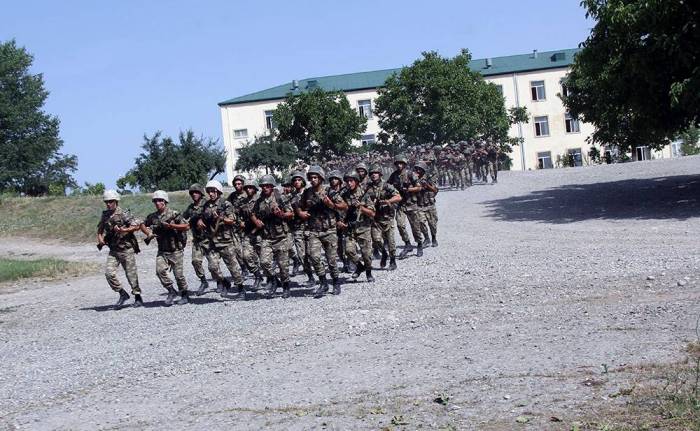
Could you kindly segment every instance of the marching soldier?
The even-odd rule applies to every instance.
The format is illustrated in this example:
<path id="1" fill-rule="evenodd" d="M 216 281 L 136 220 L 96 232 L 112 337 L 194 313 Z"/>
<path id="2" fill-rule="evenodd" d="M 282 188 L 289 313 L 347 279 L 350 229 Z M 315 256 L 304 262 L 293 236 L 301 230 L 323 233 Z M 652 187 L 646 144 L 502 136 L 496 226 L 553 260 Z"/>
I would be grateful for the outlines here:
<path id="1" fill-rule="evenodd" d="M 369 194 L 365 193 L 360 184 L 360 178 L 356 171 L 350 171 L 344 177 L 347 187 L 342 196 L 348 208 L 345 214 L 344 220 L 337 223 L 347 232 L 345 250 L 349 260 L 357 267 L 352 275 L 352 279 L 357 279 L 361 273 L 365 271 L 368 283 L 376 281 L 372 274 L 372 238 L 371 233 L 372 221 L 375 215 L 374 204 Z M 357 252 L 359 247 L 361 257 Z"/>
<path id="2" fill-rule="evenodd" d="M 354 272 L 354 268 L 350 271 L 350 267 L 355 265 L 349 260 L 345 250 L 346 237 L 347 233 L 346 230 L 342 229 L 339 226 L 336 230 L 338 243 L 337 251 L 339 260 L 343 263 L 343 273 Z M 343 185 L 343 175 L 337 170 L 333 170 L 328 173 L 329 188 L 328 192 L 331 197 L 337 194 L 341 196 L 345 189 Z M 343 219 L 344 215 L 342 211 L 336 211 L 337 220 Z"/>
<path id="3" fill-rule="evenodd" d="M 107 210 L 102 212 L 101 218 L 97 228 L 97 246 L 100 251 L 105 244 L 110 248 L 105 267 L 105 276 L 110 288 L 120 295 L 114 308 L 120 309 L 130 297 L 122 287 L 116 273 L 117 268 L 121 265 L 123 268 L 135 299 L 133 306 L 137 307 L 144 306 L 139 285 L 135 254 L 140 251 L 134 232 L 140 229 L 141 222 L 119 206 L 120 196 L 115 190 L 106 190 L 102 196 Z"/>
<path id="4" fill-rule="evenodd" d="M 402 200 L 396 210 L 396 221 L 399 232 L 406 245 L 399 256 L 400 260 L 404 258 L 411 252 L 413 248 L 406 230 L 405 221 L 407 218 L 411 228 L 412 234 L 417 246 L 417 257 L 423 256 L 423 239 L 420 225 L 423 218 L 422 213 L 418 211 L 417 201 L 421 188 L 418 183 L 416 175 L 407 168 L 407 160 L 405 156 L 398 156 L 395 162 L 396 169 L 390 176 L 389 181 L 401 194 Z"/>
<path id="5" fill-rule="evenodd" d="M 299 258 L 304 272 L 308 277 L 307 286 L 311 287 L 315 285 L 315 281 L 313 275 L 313 270 L 309 256 L 307 252 L 307 231 L 306 227 L 307 223 L 298 216 L 297 213 L 306 184 L 304 173 L 300 171 L 294 171 L 291 175 L 293 190 L 293 196 L 290 203 L 295 214 L 288 224 L 292 233 L 293 245 L 296 254 Z M 292 273 L 297 273 L 296 267 Z"/>
<path id="6" fill-rule="evenodd" d="M 431 243 L 432 247 L 438 247 L 437 234 L 437 213 L 435 205 L 435 199 L 438 189 L 428 175 L 428 166 L 422 161 L 415 164 L 414 169 L 418 178 L 419 183 L 421 186 L 421 190 L 418 201 L 419 210 L 423 212 L 423 217 L 424 223 L 420 226 L 427 246 L 429 238 L 432 237 Z"/>
<path id="7" fill-rule="evenodd" d="M 258 290 L 262 280 L 257 249 L 259 248 L 260 238 L 258 230 L 251 218 L 254 206 L 257 199 L 258 185 L 255 180 L 249 180 L 243 187 L 247 197 L 239 202 L 239 214 L 242 226 L 241 241 L 240 249 L 242 257 L 249 270 L 255 277 L 254 284 L 251 290 Z"/>
<path id="8" fill-rule="evenodd" d="M 208 287 L 208 283 L 204 271 L 203 262 L 206 251 L 210 245 L 208 236 L 206 232 L 198 226 L 198 221 L 202 218 L 204 205 L 204 191 L 200 184 L 195 183 L 190 186 L 189 193 L 192 201 L 183 213 L 182 216 L 189 224 L 192 236 L 191 257 L 191 262 L 197 277 L 200 281 L 200 286 L 195 295 L 202 295 Z"/>
<path id="9" fill-rule="evenodd" d="M 172 280 L 168 277 L 168 270 L 172 270 L 179 290 L 180 298 L 177 302 L 180 306 L 189 302 L 188 288 L 184 272 L 184 249 L 186 245 L 188 225 L 177 211 L 168 208 L 169 198 L 167 193 L 161 189 L 153 192 L 152 201 L 157 211 L 148 215 L 144 223 L 148 234 L 146 240 L 148 244 L 154 237 L 157 241 L 158 249 L 156 260 L 156 274 L 163 286 L 169 292 L 165 301 L 166 306 L 171 306 L 178 293 L 174 289 Z"/>
<path id="10" fill-rule="evenodd" d="M 372 233 L 373 243 L 381 248 L 381 257 L 380 266 L 384 268 L 389 257 L 389 270 L 394 270 L 397 268 L 396 261 L 396 250 L 394 229 L 395 223 L 395 206 L 401 201 L 401 197 L 396 188 L 382 179 L 382 170 L 380 166 L 374 165 L 369 169 L 370 180 L 368 184 L 367 193 L 373 198 L 375 205 L 375 217 L 372 227 Z"/>

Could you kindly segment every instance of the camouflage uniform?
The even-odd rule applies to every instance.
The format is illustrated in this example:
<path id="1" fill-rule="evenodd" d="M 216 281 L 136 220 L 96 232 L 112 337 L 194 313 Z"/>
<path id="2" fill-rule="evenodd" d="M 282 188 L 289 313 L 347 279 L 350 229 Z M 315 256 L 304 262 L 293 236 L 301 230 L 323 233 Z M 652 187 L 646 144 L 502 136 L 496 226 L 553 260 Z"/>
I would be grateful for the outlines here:
<path id="1" fill-rule="evenodd" d="M 396 215 L 397 226 L 402 238 L 407 245 L 410 245 L 410 240 L 406 231 L 405 220 L 407 218 L 410 225 L 413 237 L 420 250 L 422 246 L 423 237 L 420 226 L 423 221 L 424 217 L 423 213 L 418 210 L 417 200 L 418 198 L 418 192 L 409 192 L 407 188 L 418 186 L 417 176 L 406 168 L 402 171 L 396 170 L 389 179 L 389 183 L 399 190 L 403 199 L 397 208 Z"/>
<path id="2" fill-rule="evenodd" d="M 287 235 L 288 229 L 285 221 L 274 214 L 275 209 L 278 208 L 284 212 L 288 212 L 292 211 L 291 207 L 275 189 L 273 193 L 267 197 L 261 194 L 254 204 L 253 213 L 264 225 L 260 230 L 260 265 L 265 275 L 269 278 L 274 278 L 273 260 L 279 269 L 279 281 L 284 284 L 289 283 L 289 264 Z"/>
<path id="3" fill-rule="evenodd" d="M 372 237 L 371 233 L 372 223 L 372 219 L 360 211 L 360 205 L 374 211 L 375 207 L 370 195 L 364 192 L 359 183 L 354 190 L 346 189 L 342 195 L 349 207 L 345 215 L 345 222 L 347 225 L 347 236 L 345 246 L 345 252 L 350 260 L 356 265 L 357 269 L 355 279 L 363 269 L 367 271 L 368 279 L 371 275 L 372 259 Z M 357 251 L 359 247 L 361 255 L 361 261 Z"/>
<path id="4" fill-rule="evenodd" d="M 141 225 L 141 221 L 132 216 L 128 210 L 124 210 L 119 206 L 113 211 L 106 210 L 102 212 L 101 218 L 98 224 L 98 232 L 104 232 L 104 240 L 110 251 L 107 258 L 105 269 L 105 276 L 110 288 L 116 292 L 120 292 L 122 288 L 116 272 L 120 264 L 124 269 L 128 282 L 134 295 L 140 295 L 141 291 L 138 280 L 138 275 L 135 254 L 140 251 L 134 234 L 130 233 L 125 235 L 113 232 L 115 227 L 132 227 Z"/>
<path id="5" fill-rule="evenodd" d="M 173 283 L 168 274 L 168 270 L 172 269 L 180 294 L 186 294 L 188 288 L 184 273 L 183 259 L 186 242 L 186 232 L 179 232 L 173 229 L 168 229 L 162 226 L 163 223 L 180 224 L 185 223 L 181 215 L 177 211 L 167 208 L 162 213 L 154 212 L 148 215 L 144 223 L 145 226 L 151 229 L 156 238 L 158 246 L 158 250 L 156 258 L 156 274 L 163 286 L 169 292 L 174 292 Z"/>
<path id="6" fill-rule="evenodd" d="M 209 263 L 209 269 L 215 279 L 219 282 L 224 282 L 225 279 L 220 269 L 219 257 L 222 258 L 232 277 L 235 285 L 240 286 L 243 284 L 243 280 L 240 266 L 237 260 L 237 250 L 240 246 L 235 226 L 238 221 L 232 204 L 220 195 L 215 201 L 209 200 L 204 204 L 203 219 L 207 227 L 210 240 L 210 246 L 207 251 L 207 255 Z M 217 219 L 217 216 L 234 219 L 234 225 L 227 225 L 221 220 Z"/>
<path id="7" fill-rule="evenodd" d="M 206 233 L 196 225 L 202 217 L 204 206 L 204 200 L 203 198 L 197 203 L 191 202 L 181 216 L 189 223 L 192 236 L 191 257 L 191 262 L 197 277 L 202 281 L 206 280 L 203 264 L 203 260 L 210 243 L 209 239 Z"/>
<path id="8" fill-rule="evenodd" d="M 377 183 L 371 182 L 368 185 L 367 193 L 371 196 L 375 203 L 376 213 L 374 221 L 372 225 L 372 234 L 373 242 L 382 245 L 382 249 L 386 245 L 390 257 L 393 261 L 396 253 L 396 249 L 394 229 L 395 225 L 395 206 L 391 204 L 387 204 L 383 205 L 379 203 L 380 200 L 385 201 L 399 195 L 399 193 L 394 186 L 380 179 Z"/>
<path id="9" fill-rule="evenodd" d="M 308 235 L 307 252 L 311 261 L 311 265 L 319 278 L 324 278 L 326 273 L 321 258 L 322 251 L 324 251 L 331 276 L 335 280 L 338 278 L 337 255 L 336 211 L 327 207 L 323 202 L 323 198 L 328 194 L 328 187 L 322 185 L 320 192 L 315 192 L 312 187 L 305 189 L 300 199 L 300 209 L 310 212 L 310 217 L 307 221 L 307 229 Z M 331 200 L 335 203 L 342 203 L 342 198 L 337 194 L 332 194 Z"/>
<path id="10" fill-rule="evenodd" d="M 259 233 L 250 218 L 258 195 L 252 197 L 247 196 L 242 200 L 238 201 L 238 214 L 241 218 L 244 224 L 240 237 L 240 247 L 243 260 L 249 271 L 257 275 L 259 272 L 259 262 L 257 250 L 260 242 Z"/>
<path id="11" fill-rule="evenodd" d="M 418 205 L 419 209 L 423 214 L 423 222 L 421 225 L 421 229 L 426 242 L 432 237 L 432 245 L 437 247 L 437 226 L 438 218 L 435 204 L 436 193 L 429 190 L 426 186 L 434 186 L 434 179 L 425 172 L 419 181 L 419 182 L 423 188 L 420 193 L 418 199 Z"/>

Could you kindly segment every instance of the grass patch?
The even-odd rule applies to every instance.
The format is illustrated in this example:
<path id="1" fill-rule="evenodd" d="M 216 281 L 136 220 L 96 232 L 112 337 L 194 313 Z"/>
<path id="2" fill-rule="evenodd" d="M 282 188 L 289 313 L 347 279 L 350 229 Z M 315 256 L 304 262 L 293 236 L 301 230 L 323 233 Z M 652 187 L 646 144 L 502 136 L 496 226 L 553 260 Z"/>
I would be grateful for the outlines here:
<path id="1" fill-rule="evenodd" d="M 51 258 L 31 260 L 23 260 L 0 258 L 0 282 L 13 281 L 26 278 L 56 278 L 77 275 L 94 269 L 95 265 L 84 263 L 70 262 L 58 259 Z"/>
<path id="2" fill-rule="evenodd" d="M 94 242 L 97 226 L 101 213 L 105 208 L 100 196 L 42 197 L 9 197 L 3 194 L 0 198 L 0 235 L 66 240 L 74 242 Z M 132 214 L 142 219 L 154 210 L 150 194 L 138 194 L 134 195 L 123 196 L 120 202 L 120 206 L 131 210 Z M 169 192 L 171 208 L 182 212 L 191 201 L 187 192 Z"/>

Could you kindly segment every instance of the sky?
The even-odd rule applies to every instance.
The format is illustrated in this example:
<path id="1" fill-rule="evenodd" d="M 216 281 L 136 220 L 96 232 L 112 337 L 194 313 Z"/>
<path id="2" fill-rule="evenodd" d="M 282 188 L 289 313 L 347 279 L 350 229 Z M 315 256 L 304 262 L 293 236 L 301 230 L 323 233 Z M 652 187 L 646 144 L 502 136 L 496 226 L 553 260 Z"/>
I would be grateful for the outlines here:
<path id="1" fill-rule="evenodd" d="M 64 153 L 76 154 L 80 163 L 76 177 L 79 184 L 101 182 L 113 188 L 117 179 L 132 167 L 141 150 L 144 135 L 161 131 L 170 137 L 190 128 L 197 134 L 223 142 L 218 102 L 297 79 L 398 67 L 411 64 L 424 51 L 434 50 L 445 56 L 456 56 L 461 48 L 468 48 L 476 59 L 576 47 L 588 36 L 592 24 L 577 0 L 551 0 L 431 1 L 276 1 L 142 1 L 122 0 L 115 2 L 5 0 L 1 9 L 0 41 L 14 40 L 34 55 L 33 73 L 42 73 L 49 96 L 44 110 L 60 119 Z"/>

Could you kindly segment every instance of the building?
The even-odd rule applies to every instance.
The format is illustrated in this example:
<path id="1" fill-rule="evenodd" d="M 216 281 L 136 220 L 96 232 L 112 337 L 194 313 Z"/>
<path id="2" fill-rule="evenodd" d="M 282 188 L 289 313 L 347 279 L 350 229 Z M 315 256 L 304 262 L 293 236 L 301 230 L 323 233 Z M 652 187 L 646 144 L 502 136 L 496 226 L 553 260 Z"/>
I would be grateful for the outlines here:
<path id="1" fill-rule="evenodd" d="M 481 73 L 485 79 L 499 87 L 505 99 L 506 107 L 526 106 L 531 120 L 528 124 L 512 125 L 510 135 L 523 138 L 523 144 L 515 147 L 511 155 L 513 162 L 512 169 L 519 170 L 554 168 L 562 157 L 572 154 L 577 165 L 588 164 L 587 154 L 591 146 L 585 140 L 593 131 L 593 127 L 570 116 L 564 107 L 559 95 L 566 92 L 564 81 L 578 49 L 561 50 L 472 60 L 470 68 Z M 277 105 L 289 94 L 296 94 L 318 87 L 327 90 L 339 90 L 345 93 L 351 105 L 367 118 L 367 129 L 360 141 L 373 142 L 381 130 L 373 110 L 378 88 L 382 87 L 387 77 L 401 69 L 382 70 L 295 80 L 281 85 L 224 101 L 219 104 L 221 114 L 224 142 L 227 154 L 226 171 L 228 178 L 232 178 L 237 154 L 235 150 L 258 136 L 268 133 L 273 128 L 272 115 Z M 672 148 L 657 153 L 649 151 L 648 147 L 638 147 L 632 156 L 634 160 L 644 160 L 654 157 L 671 157 Z"/>

